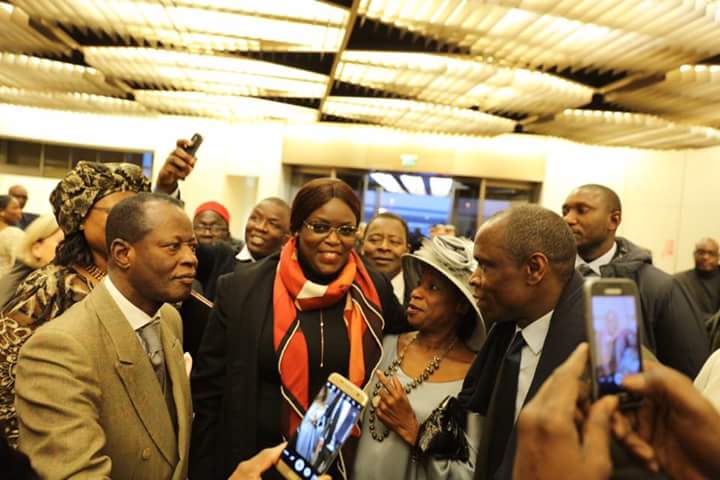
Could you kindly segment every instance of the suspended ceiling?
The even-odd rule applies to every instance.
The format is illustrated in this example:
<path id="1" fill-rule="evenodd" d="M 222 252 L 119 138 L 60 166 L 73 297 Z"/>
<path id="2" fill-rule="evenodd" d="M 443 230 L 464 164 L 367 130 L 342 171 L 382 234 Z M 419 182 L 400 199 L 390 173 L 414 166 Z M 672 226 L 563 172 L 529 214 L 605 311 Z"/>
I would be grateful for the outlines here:
<path id="1" fill-rule="evenodd" d="M 188 115 L 227 119 L 275 119 L 291 122 L 357 122 L 415 131 L 488 136 L 511 132 L 550 135 L 594 144 L 651 148 L 698 148 L 720 144 L 720 67 L 720 0 L 358 0 L 336 1 L 291 0 L 0 0 L 0 102 L 80 111 L 139 115 L 156 114 Z"/>

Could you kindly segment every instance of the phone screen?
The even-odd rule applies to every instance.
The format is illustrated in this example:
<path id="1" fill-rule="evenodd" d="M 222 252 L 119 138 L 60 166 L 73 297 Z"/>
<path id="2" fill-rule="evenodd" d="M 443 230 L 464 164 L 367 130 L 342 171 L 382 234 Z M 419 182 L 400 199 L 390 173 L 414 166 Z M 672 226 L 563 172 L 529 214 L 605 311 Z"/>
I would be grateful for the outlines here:
<path id="1" fill-rule="evenodd" d="M 617 296 L 592 296 L 592 322 L 594 334 L 594 342 L 595 374 L 598 385 L 598 396 L 623 392 L 622 381 L 626 375 L 638 373 L 641 371 L 640 347 L 638 331 L 638 319 L 636 313 L 636 301 L 633 295 L 619 295 Z"/>
<path id="2" fill-rule="evenodd" d="M 282 460 L 301 478 L 313 479 L 328 470 L 337 456 L 341 447 L 350 434 L 363 408 L 361 404 L 354 400 L 333 383 L 327 382 L 318 394 L 309 408 L 293 437 L 288 443 L 282 454 Z"/>

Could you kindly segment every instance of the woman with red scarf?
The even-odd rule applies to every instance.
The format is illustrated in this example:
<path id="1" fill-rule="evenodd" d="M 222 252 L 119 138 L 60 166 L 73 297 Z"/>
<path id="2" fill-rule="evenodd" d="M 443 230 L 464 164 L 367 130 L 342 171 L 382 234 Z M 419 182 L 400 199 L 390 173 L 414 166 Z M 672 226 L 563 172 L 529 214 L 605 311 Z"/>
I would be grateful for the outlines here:
<path id="1" fill-rule="evenodd" d="M 339 372 L 361 388 L 366 386 L 381 358 L 383 333 L 395 333 L 408 329 L 402 310 L 387 278 L 367 269 L 353 248 L 357 226 L 361 216 L 361 203 L 350 187 L 339 179 L 316 179 L 304 185 L 294 199 L 291 215 L 292 238 L 279 253 L 254 264 L 240 266 L 231 274 L 221 278 L 218 284 L 216 302 L 196 358 L 191 381 L 195 414 L 191 446 L 190 478 L 227 479 L 238 463 L 251 457 L 259 450 L 275 445 L 292 435 L 312 400 L 332 372 Z M 343 463 L 340 459 L 336 475 L 343 475 Z"/>

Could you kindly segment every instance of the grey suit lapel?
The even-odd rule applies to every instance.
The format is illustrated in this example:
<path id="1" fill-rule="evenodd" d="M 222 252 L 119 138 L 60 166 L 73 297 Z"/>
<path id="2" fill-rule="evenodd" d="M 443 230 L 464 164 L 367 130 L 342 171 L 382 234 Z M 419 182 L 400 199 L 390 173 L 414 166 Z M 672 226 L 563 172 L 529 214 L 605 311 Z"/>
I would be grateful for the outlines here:
<path id="1" fill-rule="evenodd" d="M 118 361 L 114 366 L 135 409 L 150 436 L 166 460 L 172 465 L 176 463 L 175 447 L 175 433 L 162 390 L 148 358 L 132 328 L 103 284 L 101 282 L 88 297 L 100 321 L 104 326 L 116 351 Z"/>
<path id="2" fill-rule="evenodd" d="M 164 306 L 160 311 L 163 349 L 165 357 L 166 366 L 172 387 L 172 394 L 177 416 L 177 440 L 178 456 L 181 464 L 189 448 L 190 428 L 190 406 L 188 402 L 190 395 L 189 381 L 184 362 L 182 344 L 168 324 L 168 319 L 164 310 L 169 307 Z"/>

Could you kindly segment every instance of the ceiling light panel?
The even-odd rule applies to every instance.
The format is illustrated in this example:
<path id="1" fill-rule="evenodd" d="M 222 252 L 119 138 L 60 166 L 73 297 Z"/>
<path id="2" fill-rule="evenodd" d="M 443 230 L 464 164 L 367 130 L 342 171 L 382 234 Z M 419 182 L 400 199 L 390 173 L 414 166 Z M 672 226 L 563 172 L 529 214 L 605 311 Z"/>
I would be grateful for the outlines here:
<path id="1" fill-rule="evenodd" d="M 449 0 L 360 0 L 360 14 L 446 42 L 469 48 L 473 53 L 504 62 L 536 68 L 589 68 L 603 70 L 619 70 L 661 72 L 720 53 L 719 3 L 707 0 L 688 1 L 608 0 L 487 0 L 481 1 Z"/>
<path id="2" fill-rule="evenodd" d="M 406 193 L 405 189 L 404 189 L 393 175 L 387 173 L 378 172 L 370 174 L 371 179 L 378 183 L 382 188 L 391 193 Z"/>
<path id="3" fill-rule="evenodd" d="M 136 101 L 148 108 L 170 114 L 199 116 L 232 120 L 275 119 L 297 122 L 312 122 L 316 120 L 317 110 L 284 103 L 249 97 L 222 95 L 213 95 L 202 92 L 177 92 L 146 90 L 137 90 L 134 92 Z"/>
<path id="4" fill-rule="evenodd" d="M 417 175 L 412 175 L 402 174 L 400 176 L 400 180 L 407 190 L 409 192 L 414 195 L 427 195 L 423 178 Z"/>
<path id="5" fill-rule="evenodd" d="M 387 126 L 410 130 L 444 133 L 455 133 L 479 135 L 494 135 L 513 131 L 515 123 L 511 120 L 471 110 L 408 100 L 356 97 L 340 97 L 330 96 L 324 104 L 324 113 Z"/>
<path id="6" fill-rule="evenodd" d="M 30 25 L 29 17 L 25 12 L 18 8 L 6 3 L 0 3 L 0 51 L 13 52 L 21 53 L 52 54 L 61 54 L 68 53 L 69 49 L 49 39 L 36 30 Z"/>
<path id="7" fill-rule="evenodd" d="M 685 65 L 667 73 L 664 80 L 650 86 L 632 90 L 620 91 L 607 95 L 607 100 L 630 108 L 662 115 L 667 118 L 680 121 L 720 127 L 720 65 Z"/>
<path id="8" fill-rule="evenodd" d="M 103 74 L 92 68 L 37 57 L 0 52 L 0 85 L 9 87 L 39 90 L 89 93 L 104 95 L 123 95 L 123 92 L 107 84 Z"/>
<path id="9" fill-rule="evenodd" d="M 17 0 L 16 3 L 33 16 L 65 25 L 104 33 L 110 36 L 155 44 L 161 41 L 164 45 L 198 49 L 227 50 L 338 51 L 350 15 L 346 9 L 313 0 L 262 1 L 258 0 L 216 0 Z"/>
<path id="10" fill-rule="evenodd" d="M 273 63 L 234 56 L 210 55 L 146 48 L 124 47 L 90 47 L 85 49 L 85 58 L 88 63 L 103 71 L 107 75 L 134 82 L 151 84 L 158 87 L 214 93 L 257 96 L 304 97 L 317 98 L 323 95 L 328 78 L 327 76 Z"/>
<path id="11" fill-rule="evenodd" d="M 704 127 L 698 127 L 675 123 L 650 115 L 616 112 L 581 110 L 568 110 L 557 115 L 549 121 L 527 125 L 526 129 L 531 132 L 563 137 L 581 142 L 601 145 L 661 149 L 700 148 L 720 145 L 720 130 Z"/>
<path id="12" fill-rule="evenodd" d="M 498 66 L 467 57 L 414 53 L 355 51 L 345 51 L 338 68 L 337 78 L 346 82 L 391 92 L 407 97 L 435 103 L 464 107 L 477 107 L 481 110 L 491 112 L 553 113 L 589 103 L 592 99 L 593 89 L 555 76 L 539 72 Z"/>
<path id="13" fill-rule="evenodd" d="M 430 177 L 429 182 L 432 196 L 447 197 L 450 193 L 452 189 L 453 183 L 453 179 L 446 177 Z"/>
<path id="14" fill-rule="evenodd" d="M 141 105 L 132 101 L 111 97 L 82 93 L 50 92 L 20 89 L 5 87 L 0 87 L 0 102 L 26 106 L 85 112 L 112 114 L 145 114 L 149 111 Z"/>

